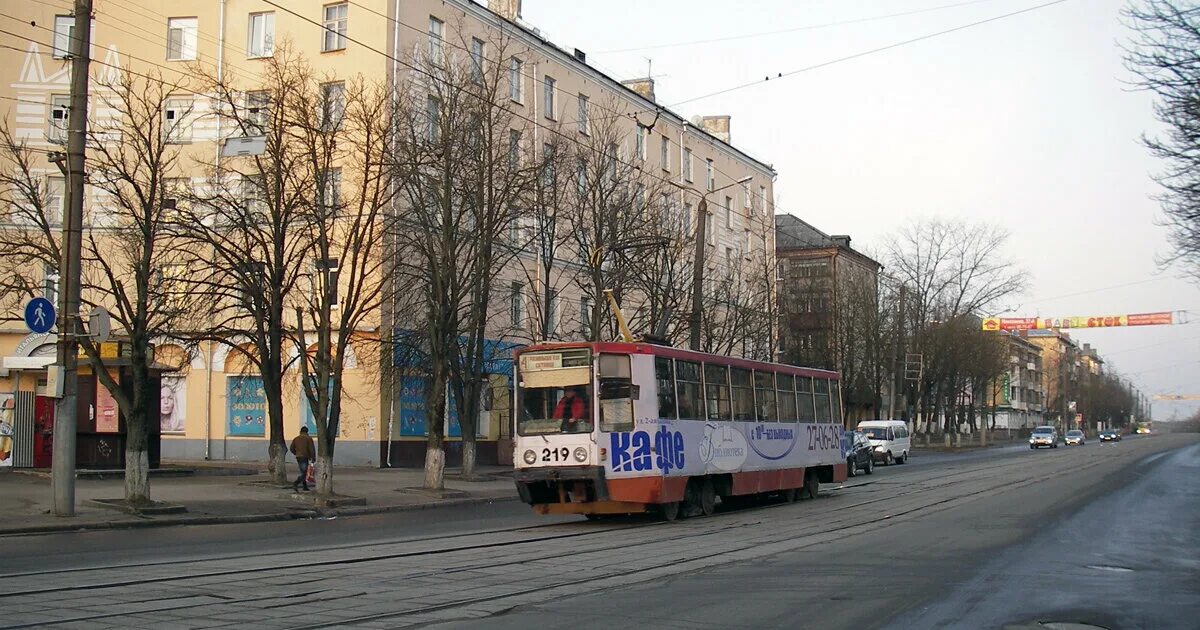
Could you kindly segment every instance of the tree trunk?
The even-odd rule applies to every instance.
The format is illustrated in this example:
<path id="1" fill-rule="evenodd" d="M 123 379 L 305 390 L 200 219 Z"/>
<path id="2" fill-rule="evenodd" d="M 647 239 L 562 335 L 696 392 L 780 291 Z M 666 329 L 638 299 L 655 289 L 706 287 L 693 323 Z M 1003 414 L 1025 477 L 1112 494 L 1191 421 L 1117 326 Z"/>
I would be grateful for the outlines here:
<path id="1" fill-rule="evenodd" d="M 465 479 L 469 479 L 475 474 L 477 445 L 475 440 L 467 441 L 464 433 L 464 440 L 462 444 L 462 474 Z"/>
<path id="2" fill-rule="evenodd" d="M 139 450 L 133 450 L 132 446 L 126 450 L 125 483 L 125 501 L 132 506 L 142 506 L 150 504 L 149 466 L 148 453 L 144 447 Z"/>
<path id="3" fill-rule="evenodd" d="M 445 452 L 440 446 L 435 446 L 431 443 L 427 448 L 425 463 L 425 473 L 423 487 L 432 490 L 443 490 L 444 484 Z M 466 454 L 464 447 L 464 459 Z"/>
<path id="4" fill-rule="evenodd" d="M 333 487 L 333 456 L 323 452 L 317 456 L 316 483 L 316 489 L 319 496 L 324 497 L 330 497 L 334 494 Z"/>
<path id="5" fill-rule="evenodd" d="M 269 456 L 270 460 L 268 469 L 271 476 L 271 483 L 283 486 L 289 484 L 286 466 L 288 450 L 284 444 L 272 441 L 269 447 Z"/>

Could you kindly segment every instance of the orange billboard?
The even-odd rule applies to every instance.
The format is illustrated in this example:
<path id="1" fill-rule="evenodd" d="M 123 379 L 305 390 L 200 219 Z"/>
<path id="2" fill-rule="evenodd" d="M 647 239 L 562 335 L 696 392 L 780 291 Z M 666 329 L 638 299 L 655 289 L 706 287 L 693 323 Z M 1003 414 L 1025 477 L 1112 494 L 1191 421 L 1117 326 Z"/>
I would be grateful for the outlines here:
<path id="1" fill-rule="evenodd" d="M 1174 325 L 1173 312 L 1158 312 L 1121 315 L 1097 316 L 1083 316 L 1052 318 L 985 318 L 982 323 L 982 329 L 986 331 L 1013 331 L 1037 329 L 1066 329 L 1161 325 Z"/>

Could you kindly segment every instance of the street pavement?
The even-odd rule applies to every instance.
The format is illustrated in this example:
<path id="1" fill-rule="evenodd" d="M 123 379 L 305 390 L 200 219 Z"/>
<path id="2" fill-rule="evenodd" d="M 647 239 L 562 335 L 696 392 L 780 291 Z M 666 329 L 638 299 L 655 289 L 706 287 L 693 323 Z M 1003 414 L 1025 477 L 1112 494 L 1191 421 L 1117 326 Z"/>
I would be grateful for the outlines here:
<path id="1" fill-rule="evenodd" d="M 1170 525 L 1200 511 L 1196 472 L 1199 435 L 1172 435 L 1056 451 L 986 449 L 969 456 L 918 453 L 912 464 L 877 469 L 838 488 L 824 488 L 818 500 L 776 504 L 661 524 L 645 517 L 588 522 L 581 519 L 535 517 L 515 501 L 342 519 L 0 537 L 0 627 L 260 627 L 265 628 L 437 626 L 490 628 L 697 627 L 981 627 L 1075 618 L 1084 610 L 1124 609 L 1124 617 L 1095 617 L 1121 622 L 1107 627 L 1195 628 L 1193 618 L 1176 614 L 1200 602 L 1194 585 L 1197 539 L 1191 528 Z M 1100 558 L 1053 552 L 1076 518 L 1149 528 L 1148 534 L 1170 543 L 1136 545 Z M 1162 607 L 1154 595 L 1086 604 L 1079 596 L 1095 586 L 1093 571 L 1133 589 L 1143 577 L 1180 604 Z M 1029 581 L 1022 550 L 1043 553 L 1058 580 Z M 1134 509 L 1134 516 L 1157 512 L 1148 522 L 1118 520 L 1110 512 Z M 1060 585 L 1063 597 L 1029 595 Z M 1107 529 L 1080 529 L 1081 536 L 1106 536 Z M 1130 539 L 1111 536 L 1116 551 L 1128 545 Z"/>
<path id="2" fill-rule="evenodd" d="M 359 498 L 363 504 L 328 509 L 314 504 L 315 492 L 297 492 L 271 483 L 259 464 L 231 462 L 175 462 L 163 472 L 195 472 L 187 476 L 152 476 L 151 497 L 158 501 L 183 506 L 187 511 L 181 514 L 131 515 L 91 503 L 97 499 L 120 499 L 123 495 L 123 477 L 110 475 L 103 478 L 83 476 L 76 481 L 76 517 L 61 518 L 50 514 L 52 495 L 49 475 L 9 470 L 0 472 L 0 501 L 6 508 L 0 512 L 0 534 L 28 532 L 144 527 L 164 525 L 228 523 L 304 519 L 409 510 L 457 504 L 515 500 L 515 492 L 509 467 L 480 466 L 483 481 L 465 481 L 454 478 L 458 470 L 448 468 L 445 487 L 452 492 L 446 497 L 431 496 L 412 489 L 422 486 L 423 470 L 337 467 L 334 478 L 334 492 Z M 295 476 L 294 461 L 288 470 Z"/>

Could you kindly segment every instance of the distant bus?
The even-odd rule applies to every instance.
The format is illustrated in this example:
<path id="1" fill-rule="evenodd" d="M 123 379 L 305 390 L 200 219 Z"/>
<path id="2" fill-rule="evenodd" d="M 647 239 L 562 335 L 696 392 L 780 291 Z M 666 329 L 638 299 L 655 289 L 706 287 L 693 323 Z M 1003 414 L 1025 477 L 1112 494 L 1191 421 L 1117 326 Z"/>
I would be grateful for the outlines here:
<path id="1" fill-rule="evenodd" d="M 681 516 L 712 513 L 718 496 L 727 503 L 776 492 L 791 501 L 801 493 L 815 498 L 821 482 L 844 482 L 848 470 L 842 446 L 842 415 L 839 377 L 836 372 L 740 359 L 642 343 L 551 343 L 527 347 L 515 353 L 516 398 L 515 481 L 521 498 L 539 513 L 599 515 L 656 511 L 669 521 Z"/>

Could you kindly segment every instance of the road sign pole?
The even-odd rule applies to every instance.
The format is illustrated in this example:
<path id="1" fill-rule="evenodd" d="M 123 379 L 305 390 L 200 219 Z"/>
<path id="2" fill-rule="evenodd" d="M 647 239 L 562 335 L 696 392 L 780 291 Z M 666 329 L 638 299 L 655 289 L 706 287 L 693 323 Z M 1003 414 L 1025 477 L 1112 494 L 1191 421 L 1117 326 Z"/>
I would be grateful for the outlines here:
<path id="1" fill-rule="evenodd" d="M 62 228 L 62 259 L 59 270 L 62 286 L 57 362 L 62 367 L 63 395 L 56 406 L 53 439 L 52 465 L 53 513 L 58 516 L 73 516 L 75 512 L 75 460 L 77 421 L 77 334 L 79 330 L 79 316 L 81 269 L 81 231 L 85 176 L 85 157 L 92 0 L 76 0 L 74 4 L 75 22 L 69 49 L 72 60 L 67 152 L 69 201 Z"/>

